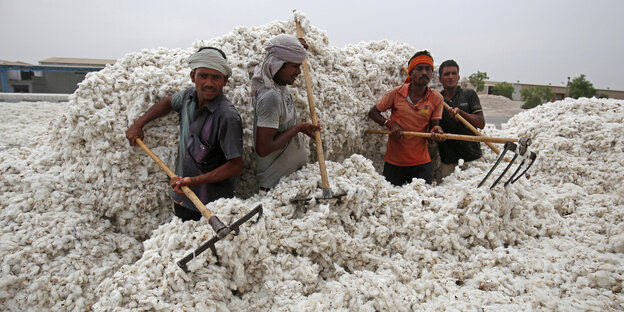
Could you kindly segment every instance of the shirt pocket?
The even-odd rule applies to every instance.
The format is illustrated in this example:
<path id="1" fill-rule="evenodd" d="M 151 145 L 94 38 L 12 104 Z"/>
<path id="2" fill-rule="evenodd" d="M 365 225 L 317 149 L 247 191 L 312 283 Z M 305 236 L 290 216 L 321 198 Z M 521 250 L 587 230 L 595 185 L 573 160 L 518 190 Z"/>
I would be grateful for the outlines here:
<path id="1" fill-rule="evenodd" d="M 199 169 L 204 173 L 208 172 L 219 166 L 218 165 L 218 152 L 215 146 L 201 140 L 195 134 L 191 134 L 188 141 L 187 146 L 187 151 L 192 160 Z"/>

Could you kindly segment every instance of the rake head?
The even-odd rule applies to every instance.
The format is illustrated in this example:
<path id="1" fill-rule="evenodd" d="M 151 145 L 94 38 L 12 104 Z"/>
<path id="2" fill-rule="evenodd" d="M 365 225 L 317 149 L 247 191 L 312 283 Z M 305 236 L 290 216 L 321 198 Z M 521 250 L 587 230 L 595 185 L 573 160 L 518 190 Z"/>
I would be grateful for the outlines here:
<path id="1" fill-rule="evenodd" d="M 515 183 L 521 176 L 528 176 L 527 172 L 536 159 L 537 155 L 536 153 L 531 151 L 527 154 L 529 147 L 532 142 L 530 138 L 520 138 L 517 144 L 507 141 L 504 146 L 504 150 L 500 154 L 494 165 L 480 183 L 477 187 L 481 187 L 497 167 L 508 151 L 515 153 L 513 157 L 503 171 L 494 182 L 491 186 L 490 189 L 495 187 L 515 162 L 517 158 L 521 157 L 523 159 L 510 178 L 505 182 L 504 186 L 506 186 L 510 183 Z"/>
<path id="2" fill-rule="evenodd" d="M 218 241 L 222 239 L 232 232 L 236 235 L 238 234 L 240 225 L 251 219 L 254 215 L 258 214 L 257 222 L 263 214 L 262 206 L 261 203 L 244 216 L 228 226 L 224 225 L 216 216 L 212 216 L 209 220 L 209 223 L 217 234 L 209 240 L 205 242 L 196 249 L 177 262 L 177 265 L 184 271 L 188 273 L 189 271 L 186 264 L 191 260 L 206 250 L 210 248 L 214 256 L 218 258 L 215 245 Z"/>

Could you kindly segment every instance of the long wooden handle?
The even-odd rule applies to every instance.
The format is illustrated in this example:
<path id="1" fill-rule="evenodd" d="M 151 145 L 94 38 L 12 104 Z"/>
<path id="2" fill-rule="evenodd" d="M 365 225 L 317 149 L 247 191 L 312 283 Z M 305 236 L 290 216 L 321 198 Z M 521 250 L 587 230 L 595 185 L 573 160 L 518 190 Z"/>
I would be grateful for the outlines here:
<path id="1" fill-rule="evenodd" d="M 326 168 L 322 143 L 320 131 L 315 131 L 315 136 L 317 156 L 318 158 L 321 175 L 322 189 L 329 189 L 329 183 Z M 309 107 L 312 124 L 317 125 L 318 123 L 317 117 L 316 115 L 314 99 L 312 91 L 310 74 L 309 73 L 309 66 L 306 59 L 302 64 L 303 67 L 305 80 L 306 84 Z M 303 38 L 303 36 L 300 22 L 296 20 L 297 35 L 299 38 Z"/>
<path id="2" fill-rule="evenodd" d="M 508 141 L 512 142 L 516 142 L 519 140 L 515 138 L 503 138 L 495 137 L 477 136 L 450 134 L 444 133 L 446 134 L 439 134 L 437 135 L 444 139 L 478 142 L 485 142 L 500 143 L 504 143 Z M 407 136 L 413 136 L 427 138 L 431 138 L 431 133 L 418 132 L 404 131 L 403 134 Z M 370 129 L 365 131 L 366 133 L 375 134 L 390 134 L 391 132 L 387 130 L 382 130 Z"/>
<path id="3" fill-rule="evenodd" d="M 465 126 L 472 132 L 476 135 L 479 136 L 485 136 L 460 115 L 456 115 L 459 121 Z M 496 154 L 500 154 L 500 150 L 490 142 L 484 142 L 487 146 L 491 148 Z M 444 107 L 448 110 L 449 110 L 453 109 L 446 103 L 444 103 Z M 403 71 L 407 74 L 409 75 L 409 73 L 405 67 L 402 67 Z"/>
<path id="4" fill-rule="evenodd" d="M 208 219 L 213 215 L 205 206 L 192 190 L 186 186 L 182 186 L 181 188 L 184 193 L 194 204 L 198 208 L 202 215 Z M 143 142 L 140 138 L 136 138 L 135 141 L 156 163 L 163 171 L 165 171 L 170 178 L 176 177 L 176 174 L 167 167 L 165 163 L 152 152 Z"/>
<path id="5" fill-rule="evenodd" d="M 456 114 L 458 120 L 472 132 L 476 135 L 479 136 L 484 136 L 484 135 L 464 118 L 460 115 Z M 492 149 L 496 154 L 500 154 L 500 150 L 490 142 L 483 142 Z M 448 110 L 450 111 L 452 109 L 448 104 L 444 102 L 444 107 Z"/>

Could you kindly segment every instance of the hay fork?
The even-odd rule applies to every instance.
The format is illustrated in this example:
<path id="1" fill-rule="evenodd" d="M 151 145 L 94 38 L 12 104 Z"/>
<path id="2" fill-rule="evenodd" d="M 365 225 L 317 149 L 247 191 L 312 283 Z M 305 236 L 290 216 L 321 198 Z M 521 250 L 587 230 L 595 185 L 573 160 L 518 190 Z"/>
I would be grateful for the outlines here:
<path id="1" fill-rule="evenodd" d="M 258 221 L 262 214 L 262 204 L 258 205 L 244 216 L 227 227 L 219 218 L 211 213 L 191 189 L 185 186 L 180 187 L 184 193 L 193 203 L 207 220 L 216 234 L 216 235 L 196 249 L 177 262 L 177 264 L 183 271 L 188 272 L 187 263 L 207 249 L 211 249 L 215 257 L 218 257 L 215 246 L 215 243 L 227 236 L 230 233 L 238 234 L 240 225 L 251 219 L 254 215 L 258 214 Z M 143 142 L 140 138 L 136 138 L 135 141 L 156 163 L 171 178 L 176 177 L 175 173 L 168 168 L 165 163 L 152 152 Z"/>
<path id="2" fill-rule="evenodd" d="M 531 151 L 529 157 L 523 159 L 517 169 L 510 178 L 504 185 L 505 186 L 506 186 L 510 183 L 514 183 L 520 178 L 526 175 L 528 179 L 529 177 L 530 176 L 526 173 L 531 166 L 534 162 L 537 156 L 536 152 Z M 516 175 L 521 169 L 527 160 L 529 161 L 527 166 L 522 173 L 516 176 Z"/>
<path id="3" fill-rule="evenodd" d="M 490 189 L 494 188 L 508 171 L 519 156 L 523 156 L 527 153 L 528 149 L 532 142 L 530 138 L 524 138 L 518 139 L 518 144 L 511 142 L 505 142 L 504 149 L 493 166 L 479 184 L 478 187 L 481 187 L 500 163 L 507 151 L 511 151 L 514 152 L 514 156 L 509 162 L 509 163 L 491 186 Z M 526 174 L 526 173 L 535 160 L 537 155 L 536 153 L 530 152 L 528 158 L 524 157 L 518 167 L 509 179 L 505 182 L 504 186 L 506 186 L 510 183 L 513 183 Z M 529 159 L 527 166 L 522 173 L 518 175 L 521 170 L 527 161 Z"/>

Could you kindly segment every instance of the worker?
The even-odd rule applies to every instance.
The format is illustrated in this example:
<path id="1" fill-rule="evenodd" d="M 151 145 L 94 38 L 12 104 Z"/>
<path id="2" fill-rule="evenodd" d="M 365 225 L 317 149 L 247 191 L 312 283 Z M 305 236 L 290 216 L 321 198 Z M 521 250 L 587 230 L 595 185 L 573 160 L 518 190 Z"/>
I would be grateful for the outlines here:
<path id="1" fill-rule="evenodd" d="M 401 185 L 411 182 L 413 178 L 424 179 L 426 183 L 431 184 L 433 177 L 431 161 L 427 147 L 427 139 L 418 137 L 404 135 L 403 131 L 430 132 L 432 140 L 439 141 L 443 139 L 436 134 L 443 134 L 442 128 L 437 124 L 441 118 L 443 105 L 443 99 L 440 93 L 428 87 L 433 73 L 433 59 L 430 53 L 426 50 L 415 53 L 408 63 L 408 76 L 403 85 L 394 88 L 384 95 L 369 111 L 368 117 L 378 124 L 389 129 L 391 133 L 388 139 L 383 172 L 384 177 L 391 183 L 395 185 Z M 390 119 L 386 119 L 381 113 L 391 109 Z"/>
<path id="2" fill-rule="evenodd" d="M 484 116 L 478 95 L 474 90 L 461 88 L 458 84 L 460 77 L 458 64 L 453 60 L 446 60 L 439 67 L 439 80 L 444 88 L 441 93 L 444 98 L 445 103 L 449 105 L 450 110 L 444 110 L 440 124 L 445 133 L 449 133 L 465 135 L 474 135 L 473 132 L 460 122 L 460 117 L 464 119 L 476 128 L 483 128 L 485 124 Z M 440 174 L 439 179 L 443 178 L 451 174 L 458 163 L 459 159 L 463 159 L 466 162 L 472 161 L 481 157 L 482 153 L 479 142 L 472 142 L 456 140 L 447 140 L 437 143 L 441 161 Z"/>
<path id="3" fill-rule="evenodd" d="M 197 196 L 205 204 L 220 198 L 230 198 L 234 196 L 234 178 L 241 173 L 243 152 L 242 135 L 242 122 L 239 113 L 223 93 L 223 89 L 232 73 L 225 54 L 217 48 L 205 47 L 190 56 L 188 62 L 191 70 L 190 77 L 194 86 L 160 100 L 149 108 L 147 112 L 134 122 L 126 132 L 126 136 L 132 146 L 135 146 L 135 139 L 144 137 L 143 127 L 152 120 L 168 115 L 172 111 L 179 113 L 180 131 L 175 171 L 176 176 L 170 180 L 171 189 L 170 194 L 174 201 L 175 215 L 184 221 L 200 219 L 202 215 L 190 200 L 186 198 L 181 189 L 182 185 L 189 187 Z"/>
<path id="4" fill-rule="evenodd" d="M 315 131 L 320 131 L 320 124 L 314 125 L 307 122 L 298 122 L 294 100 L 287 87 L 293 84 L 301 71 L 300 67 L 307 55 L 306 51 L 307 43 L 301 38 L 297 38 L 291 35 L 281 34 L 267 41 L 264 46 L 267 53 L 264 59 L 257 67 L 251 81 L 251 93 L 254 110 L 254 148 L 257 155 L 257 176 L 259 184 L 261 190 L 267 191 L 278 183 L 281 178 L 301 168 L 308 161 L 303 139 L 297 134 L 302 133 L 313 138 Z"/>

